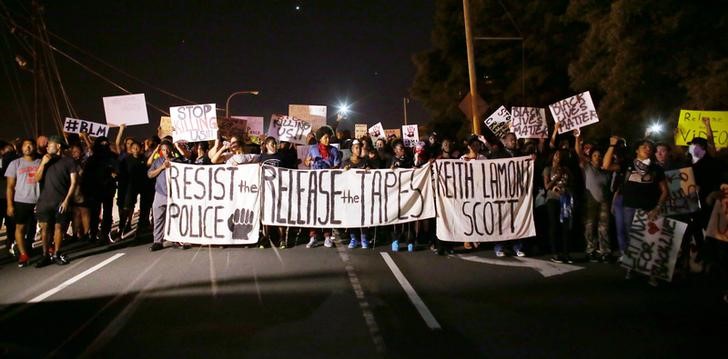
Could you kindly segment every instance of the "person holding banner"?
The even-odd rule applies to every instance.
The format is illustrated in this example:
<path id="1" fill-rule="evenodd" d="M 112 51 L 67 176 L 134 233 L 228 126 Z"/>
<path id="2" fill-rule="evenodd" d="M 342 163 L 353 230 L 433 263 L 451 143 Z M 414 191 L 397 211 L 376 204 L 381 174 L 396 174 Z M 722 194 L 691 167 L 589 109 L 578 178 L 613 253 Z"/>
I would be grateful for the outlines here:
<path id="1" fill-rule="evenodd" d="M 613 156 L 615 149 L 621 138 L 617 136 L 612 136 L 603 163 L 603 169 L 621 172 L 623 176 L 623 181 L 617 193 L 622 197 L 621 228 L 617 227 L 620 252 L 621 250 L 623 256 L 629 244 L 629 232 L 636 210 L 641 209 L 649 212 L 648 217 L 652 219 L 657 217 L 668 197 L 668 187 L 663 170 L 653 161 L 652 157 L 654 150 L 654 144 L 648 140 L 643 140 L 638 143 L 635 152 L 635 158 L 631 161 L 624 161 L 622 166 L 613 163 Z"/>
<path id="2" fill-rule="evenodd" d="M 172 143 L 166 140 L 160 144 L 159 149 L 160 157 L 155 160 L 147 172 L 148 178 L 155 179 L 155 193 L 152 207 L 153 219 L 153 243 L 149 251 L 157 251 L 163 249 L 164 234 L 167 208 L 167 177 L 166 170 L 171 167 L 171 163 L 174 159 L 172 156 Z M 176 246 L 186 249 L 191 248 L 186 244 L 178 244 Z"/>
<path id="3" fill-rule="evenodd" d="M 406 232 L 407 240 L 407 249 L 410 253 L 414 251 L 415 243 L 415 239 L 410 230 L 410 222 L 392 225 L 391 240 L 392 238 L 391 247 L 392 251 L 396 252 L 399 251 L 399 241 Z M 393 148 L 394 154 L 390 161 L 389 168 L 394 169 L 401 168 L 405 169 L 414 167 L 413 159 L 407 154 L 403 143 L 400 139 L 393 143 Z"/>
<path id="4" fill-rule="evenodd" d="M 553 255 L 551 261 L 557 263 L 573 263 L 569 251 L 570 237 L 573 221 L 573 207 L 574 201 L 571 193 L 573 184 L 573 179 L 570 170 L 561 160 L 568 158 L 568 152 L 563 149 L 559 149 L 552 154 L 551 165 L 544 168 L 543 172 L 544 186 L 547 191 L 547 208 L 549 228 L 549 238 Z"/>
<path id="5" fill-rule="evenodd" d="M 359 140 L 354 139 L 351 144 L 351 156 L 345 161 L 343 166 L 344 170 L 357 169 L 370 169 L 371 167 L 367 158 L 363 157 L 361 152 L 362 144 Z M 366 228 L 351 228 L 348 229 L 350 240 L 348 247 L 349 249 L 353 249 L 360 245 L 364 250 L 369 248 L 368 234 Z"/>
<path id="6" fill-rule="evenodd" d="M 483 144 L 480 140 L 477 135 L 471 135 L 466 142 L 467 148 L 467 152 L 458 159 L 467 161 L 471 160 L 483 160 L 487 159 L 486 156 L 481 153 Z M 478 242 L 464 242 L 464 249 L 469 250 L 478 247 Z"/>
<path id="7" fill-rule="evenodd" d="M 318 144 L 310 147 L 308 155 L 304 160 L 304 165 L 313 169 L 333 169 L 341 167 L 341 152 L 335 147 L 330 145 L 330 141 L 334 134 L 333 130 L 330 126 L 326 125 L 316 130 L 315 136 L 318 140 Z M 324 242 L 324 246 L 328 248 L 332 247 L 334 242 L 330 230 L 323 230 Z M 311 248 L 315 246 L 318 233 L 317 229 L 311 229 L 309 233 L 310 239 L 306 247 Z"/>
<path id="8" fill-rule="evenodd" d="M 282 157 L 278 150 L 278 144 L 276 138 L 269 136 L 263 141 L 263 150 L 259 158 L 260 163 L 265 166 L 265 165 L 275 167 L 281 167 L 282 161 Z M 265 248 L 265 240 L 270 238 L 271 233 L 277 233 L 277 237 L 280 249 L 285 249 L 288 245 L 287 236 L 288 232 L 288 228 L 283 226 L 265 226 L 264 229 L 265 236 L 260 236 L 260 248 Z"/>
<path id="9" fill-rule="evenodd" d="M 521 154 L 518 148 L 518 142 L 515 133 L 510 132 L 506 134 L 502 140 L 503 147 L 496 151 L 492 151 L 489 158 L 492 159 L 517 157 L 521 155 Z M 524 257 L 526 254 L 522 251 L 523 245 L 522 241 L 520 239 L 512 240 L 512 249 L 518 257 Z M 504 257 L 505 255 L 503 248 L 505 242 L 496 242 L 494 245 L 494 251 L 497 257 Z"/>

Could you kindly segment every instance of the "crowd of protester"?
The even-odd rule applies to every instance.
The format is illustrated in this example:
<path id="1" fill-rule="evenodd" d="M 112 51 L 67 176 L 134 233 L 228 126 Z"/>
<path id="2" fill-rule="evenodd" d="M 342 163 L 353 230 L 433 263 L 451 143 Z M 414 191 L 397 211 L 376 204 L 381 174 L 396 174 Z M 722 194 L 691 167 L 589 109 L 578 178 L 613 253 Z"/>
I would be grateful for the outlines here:
<path id="1" fill-rule="evenodd" d="M 170 136 L 140 139 L 124 136 L 125 127 L 121 126 L 114 142 L 105 137 L 90 138 L 87 134 L 18 139 L 0 143 L 0 151 L 4 199 L 0 200 L 0 219 L 6 228 L 8 248 L 12 248 L 20 267 L 29 266 L 32 244 L 39 228 L 42 251 L 37 267 L 70 262 L 63 252 L 63 240 L 86 241 L 90 243 L 114 243 L 135 233 L 152 232 L 152 252 L 164 248 L 164 224 L 167 201 L 166 171 L 174 161 L 202 165 L 260 163 L 294 169 L 301 165 L 314 170 L 340 168 L 353 169 L 410 168 L 424 166 L 439 159 L 458 159 L 473 161 L 531 155 L 535 163 L 534 192 L 534 214 L 538 237 L 493 243 L 492 247 L 497 257 L 550 254 L 554 263 L 573 263 L 575 259 L 593 262 L 616 263 L 628 248 L 630 225 L 637 209 L 647 211 L 652 218 L 660 214 L 669 196 L 664 171 L 692 166 L 702 207 L 698 212 L 674 217 L 688 224 L 676 268 L 677 276 L 689 275 L 691 264 L 699 263 L 705 272 L 711 272 L 725 282 L 726 244 L 703 236 L 713 205 L 722 196 L 720 185 L 728 182 L 728 163 L 725 149 L 716 151 L 709 120 L 705 120 L 708 138 L 695 137 L 686 148 L 644 138 L 632 142 L 616 135 L 603 142 L 584 142 L 579 130 L 558 135 L 558 124 L 548 139 L 519 139 L 511 132 L 501 139 L 472 135 L 465 139 L 441 138 L 434 132 L 426 139 L 409 148 L 398 138 L 372 140 L 369 136 L 351 139 L 349 132 L 324 126 L 309 134 L 310 152 L 301 160 L 294 145 L 271 137 L 263 138 L 257 146 L 242 134 L 207 142 L 189 143 L 175 140 Z M 456 243 L 436 238 L 434 219 L 377 228 L 353 228 L 339 230 L 262 226 L 260 247 L 275 246 L 282 249 L 305 243 L 307 248 L 316 247 L 321 239 L 324 247 L 332 247 L 336 236 L 348 240 L 348 248 L 370 248 L 376 238 L 387 238 L 392 251 L 425 247 L 441 255 L 461 251 L 478 250 L 480 242 Z M 119 219 L 118 230 L 112 232 L 114 204 L 118 207 Z M 139 215 L 137 229 L 132 228 L 132 219 L 138 205 Z M 173 243 L 176 247 L 189 248 L 185 243 Z M 72 235 L 66 235 L 69 224 Z"/>

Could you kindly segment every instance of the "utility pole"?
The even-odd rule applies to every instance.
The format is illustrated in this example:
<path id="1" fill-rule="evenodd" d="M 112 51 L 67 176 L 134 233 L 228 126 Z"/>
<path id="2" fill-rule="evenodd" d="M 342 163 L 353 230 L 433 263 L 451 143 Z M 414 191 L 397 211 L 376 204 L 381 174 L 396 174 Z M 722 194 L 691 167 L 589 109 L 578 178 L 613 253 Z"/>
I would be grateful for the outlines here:
<path id="1" fill-rule="evenodd" d="M 472 129 L 474 134 L 480 134 L 480 123 L 478 117 L 478 112 L 476 100 L 478 96 L 475 69 L 474 60 L 473 37 L 472 38 L 469 7 L 469 0 L 463 0 L 464 20 L 466 40 L 467 50 L 468 66 L 470 89 L 471 106 L 472 116 Z"/>
<path id="2" fill-rule="evenodd" d="M 406 97 L 404 97 L 403 100 L 404 119 L 404 125 L 407 125 L 408 120 L 407 119 L 407 104 L 409 101 L 410 100 Z"/>

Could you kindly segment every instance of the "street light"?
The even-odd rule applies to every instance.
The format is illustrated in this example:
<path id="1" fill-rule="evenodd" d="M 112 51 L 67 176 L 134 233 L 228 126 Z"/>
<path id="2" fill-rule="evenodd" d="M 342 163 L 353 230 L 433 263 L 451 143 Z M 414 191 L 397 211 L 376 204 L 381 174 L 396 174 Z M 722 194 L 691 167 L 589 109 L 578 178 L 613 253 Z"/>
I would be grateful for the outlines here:
<path id="1" fill-rule="evenodd" d="M 247 91 L 239 91 L 232 94 L 227 98 L 225 110 L 225 118 L 229 120 L 229 103 L 232 98 L 237 95 L 243 94 L 247 94 L 258 95 L 260 91 L 254 90 L 249 90 Z"/>

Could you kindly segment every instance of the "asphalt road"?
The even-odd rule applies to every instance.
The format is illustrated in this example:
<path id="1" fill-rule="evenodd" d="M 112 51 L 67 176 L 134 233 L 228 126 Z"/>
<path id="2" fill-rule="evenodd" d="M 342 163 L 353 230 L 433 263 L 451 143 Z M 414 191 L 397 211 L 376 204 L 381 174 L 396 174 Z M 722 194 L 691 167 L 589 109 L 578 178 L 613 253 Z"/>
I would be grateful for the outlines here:
<path id="1" fill-rule="evenodd" d="M 74 242 L 67 245 L 71 265 L 17 268 L 13 258 L 6 258 L 0 268 L 0 326 L 0 357 L 17 358 L 159 358 L 174 357 L 203 358 L 462 358 L 536 358 L 693 357 L 722 352 L 728 309 L 719 299 L 720 288 L 704 277 L 688 277 L 651 287 L 644 278 L 623 279 L 625 271 L 615 264 L 599 263 L 552 264 L 546 256 L 497 259 L 487 245 L 476 251 L 440 257 L 427 250 L 393 253 L 384 242 L 369 250 L 348 250 L 343 242 L 334 247 L 306 249 L 302 244 L 286 250 L 230 247 L 195 247 L 185 250 L 170 247 L 152 254 L 148 249 L 151 239 L 148 233 L 107 247 Z"/>

